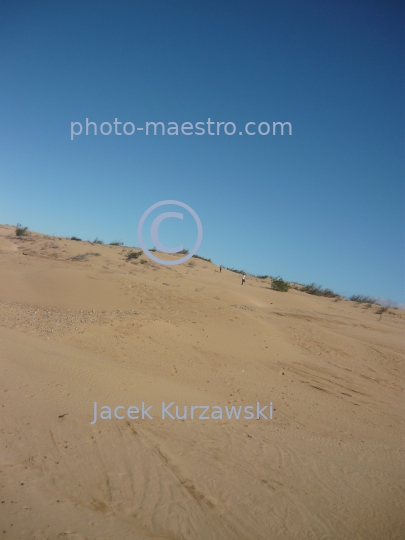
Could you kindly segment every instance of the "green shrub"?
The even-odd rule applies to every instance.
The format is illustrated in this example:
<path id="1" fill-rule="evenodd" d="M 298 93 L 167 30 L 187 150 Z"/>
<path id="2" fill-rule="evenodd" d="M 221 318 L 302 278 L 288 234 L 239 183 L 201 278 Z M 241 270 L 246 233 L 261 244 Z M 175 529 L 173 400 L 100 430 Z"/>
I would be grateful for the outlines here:
<path id="1" fill-rule="evenodd" d="M 148 261 L 144 259 L 141 259 L 140 262 L 142 264 L 148 264 Z"/>
<path id="2" fill-rule="evenodd" d="M 93 242 L 93 244 L 104 244 L 104 241 L 100 240 L 97 236 Z"/>
<path id="3" fill-rule="evenodd" d="M 257 275 L 259 276 L 255 276 L 259 279 L 266 279 L 270 277 L 267 275 Z"/>
<path id="4" fill-rule="evenodd" d="M 211 259 L 200 256 L 196 254 L 192 255 L 193 258 L 195 258 L 203 260 L 208 262 L 212 262 Z"/>
<path id="5" fill-rule="evenodd" d="M 82 239 L 75 236 L 74 236 L 70 238 L 70 240 L 77 241 L 82 241 Z"/>
<path id="6" fill-rule="evenodd" d="M 224 267 L 229 271 L 230 271 L 240 274 L 245 274 L 247 273 L 243 270 L 237 270 L 239 269 Z"/>
<path id="7" fill-rule="evenodd" d="M 70 258 L 70 260 L 75 261 L 85 261 L 89 260 L 86 258 L 89 256 L 101 256 L 101 254 L 97 252 L 86 252 L 88 253 L 80 254 Z"/>
<path id="8" fill-rule="evenodd" d="M 141 251 L 137 252 L 132 251 L 127 254 L 126 259 L 128 261 L 139 258 L 143 253 L 142 249 Z"/>
<path id="9" fill-rule="evenodd" d="M 376 303 L 375 299 L 367 296 L 359 295 L 352 295 L 349 299 L 349 300 L 360 303 L 375 304 L 377 304 Z"/>
<path id="10" fill-rule="evenodd" d="M 15 232 L 16 236 L 27 236 L 28 234 L 28 227 L 24 227 L 20 224 L 18 222 L 16 226 L 16 230 Z"/>
<path id="11" fill-rule="evenodd" d="M 285 282 L 281 277 L 277 277 L 272 279 L 272 286 L 271 288 L 276 291 L 283 292 L 287 292 L 291 288 L 290 287 L 289 283 Z"/>
<path id="12" fill-rule="evenodd" d="M 302 286 L 301 291 L 311 295 L 322 296 L 331 298 L 335 298 L 339 296 L 339 295 L 335 293 L 331 290 L 327 288 L 323 288 L 323 287 L 314 283 L 311 284 Z"/>
<path id="13" fill-rule="evenodd" d="M 109 245 L 114 246 L 123 246 L 123 242 L 119 241 L 113 241 L 112 243 L 111 241 Z"/>
<path id="14" fill-rule="evenodd" d="M 83 253 L 85 254 L 79 254 L 71 258 L 70 260 L 75 261 L 87 261 L 88 259 L 87 260 L 88 253 Z"/>
<path id="15" fill-rule="evenodd" d="M 189 250 L 187 249 L 183 249 L 180 251 L 176 253 L 181 254 L 185 254 L 185 255 L 189 253 Z"/>
<path id="16" fill-rule="evenodd" d="M 380 309 L 376 310 L 378 311 L 375 313 L 380 315 L 380 319 L 378 320 L 381 320 L 383 313 L 388 312 L 389 308 L 388 306 L 381 306 Z"/>
<path id="17" fill-rule="evenodd" d="M 149 251 L 152 252 L 157 252 L 157 251 L 156 247 L 151 248 Z"/>

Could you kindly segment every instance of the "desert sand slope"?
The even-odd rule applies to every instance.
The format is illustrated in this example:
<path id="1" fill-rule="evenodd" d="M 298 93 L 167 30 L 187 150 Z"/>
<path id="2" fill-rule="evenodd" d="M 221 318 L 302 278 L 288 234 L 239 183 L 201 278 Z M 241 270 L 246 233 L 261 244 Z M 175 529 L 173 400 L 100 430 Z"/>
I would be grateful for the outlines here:
<path id="1" fill-rule="evenodd" d="M 270 281 L 250 278 L 242 288 L 239 276 L 199 259 L 171 268 L 149 262 L 145 257 L 126 263 L 127 248 L 91 244 L 32 233 L 27 238 L 16 238 L 13 227 L 1 226 L 0 231 L 0 409 L 1 413 L 0 514 L 0 539 L 175 540 L 401 539 L 404 533 L 403 492 L 404 482 L 403 411 L 405 312 L 396 309 L 377 316 L 376 307 L 310 296 L 295 290 L 283 294 L 270 290 Z M 256 406 L 257 401 L 263 406 L 273 402 L 273 419 L 211 419 L 190 418 L 190 406 Z M 99 419 L 93 425 L 93 403 L 111 408 L 150 405 L 152 419 Z M 189 407 L 187 420 L 161 418 L 161 402 Z"/>

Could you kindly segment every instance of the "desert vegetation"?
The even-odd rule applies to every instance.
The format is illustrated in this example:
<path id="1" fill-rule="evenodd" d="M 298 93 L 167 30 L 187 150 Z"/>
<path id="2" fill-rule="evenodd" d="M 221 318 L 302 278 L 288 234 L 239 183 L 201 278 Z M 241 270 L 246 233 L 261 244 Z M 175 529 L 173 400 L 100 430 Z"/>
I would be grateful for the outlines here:
<path id="1" fill-rule="evenodd" d="M 376 304 L 376 302 L 374 298 L 368 296 L 360 295 L 354 295 L 350 296 L 349 300 L 359 303 L 374 304 Z"/>
<path id="2" fill-rule="evenodd" d="M 141 250 L 137 252 L 133 251 L 131 251 L 126 255 L 126 259 L 127 261 L 134 260 L 140 257 L 143 253 L 143 251 Z"/>
<path id="3" fill-rule="evenodd" d="M 376 310 L 378 311 L 375 313 L 380 315 L 379 321 L 381 321 L 382 315 L 386 312 L 388 312 L 389 308 L 390 307 L 385 306 L 381 306 L 380 309 Z"/>
<path id="4" fill-rule="evenodd" d="M 317 296 L 321 296 L 330 298 L 334 298 L 339 297 L 339 295 L 335 293 L 330 289 L 328 288 L 324 288 L 321 286 L 314 283 L 307 285 L 303 285 L 300 290 L 305 293 Z"/>
<path id="5" fill-rule="evenodd" d="M 193 258 L 195 258 L 203 260 L 208 262 L 212 262 L 211 259 L 200 256 L 196 254 L 192 255 Z"/>
<path id="6" fill-rule="evenodd" d="M 19 223 L 16 225 L 16 229 L 15 232 L 16 236 L 27 236 L 28 234 L 28 227 L 24 227 L 20 224 Z"/>
<path id="7" fill-rule="evenodd" d="M 245 274 L 247 273 L 243 270 L 239 270 L 232 267 L 233 268 L 225 267 L 226 270 L 234 272 L 240 274 Z"/>
<path id="8" fill-rule="evenodd" d="M 289 283 L 284 281 L 279 275 L 278 277 L 272 278 L 272 283 L 271 288 L 276 291 L 283 292 L 287 292 L 291 288 L 290 287 Z"/>
<path id="9" fill-rule="evenodd" d="M 79 254 L 70 258 L 70 260 L 75 261 L 86 261 L 88 260 L 88 256 L 101 256 L 101 254 L 97 252 L 85 252 L 87 253 Z"/>

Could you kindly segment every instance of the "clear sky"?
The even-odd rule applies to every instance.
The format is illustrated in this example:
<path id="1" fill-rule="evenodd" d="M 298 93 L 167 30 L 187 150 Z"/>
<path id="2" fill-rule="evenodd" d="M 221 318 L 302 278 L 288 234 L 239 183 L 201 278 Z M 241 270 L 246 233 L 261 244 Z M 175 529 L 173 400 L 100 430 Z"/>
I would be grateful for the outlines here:
<path id="1" fill-rule="evenodd" d="M 303 283 L 316 282 L 343 295 L 364 294 L 405 302 L 404 272 L 404 8 L 402 2 L 372 1 L 196 1 L 18 1 L 2 0 L 0 7 L 0 88 L 1 110 L 0 137 L 0 223 L 21 223 L 36 231 L 54 235 L 120 241 L 137 247 L 137 225 L 144 211 L 154 203 L 170 198 L 190 205 L 202 220 L 204 235 L 198 254 L 212 258 L 215 263 Z M 235 135 L 209 135 L 153 135 L 137 129 L 134 135 L 115 135 L 114 119 L 141 127 L 147 122 L 203 123 L 229 122 L 236 124 Z M 170 246 L 193 247 L 196 236 L 193 220 L 166 220 L 160 227 L 161 241 Z M 292 135 L 258 135 L 259 122 L 291 122 Z M 86 118 L 97 123 L 99 135 L 84 135 Z M 71 122 L 83 123 L 83 134 L 71 139 Z M 112 135 L 101 135 L 99 131 L 101 122 L 112 123 Z M 244 131 L 246 122 L 256 122 L 250 128 L 258 134 L 250 136 Z"/>

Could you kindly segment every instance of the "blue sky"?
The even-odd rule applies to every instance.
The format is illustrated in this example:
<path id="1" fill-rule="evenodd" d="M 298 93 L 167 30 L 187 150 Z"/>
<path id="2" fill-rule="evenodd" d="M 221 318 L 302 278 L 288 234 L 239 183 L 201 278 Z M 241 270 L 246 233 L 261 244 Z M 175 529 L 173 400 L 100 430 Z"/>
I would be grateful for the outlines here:
<path id="1" fill-rule="evenodd" d="M 136 226 L 147 207 L 166 199 L 182 201 L 192 207 L 202 219 L 204 237 L 198 253 L 224 265 L 304 283 L 316 282 L 344 295 L 365 294 L 405 302 L 404 271 L 404 9 L 400 2 L 372 1 L 309 2 L 185 1 L 12 2 L 5 0 L 0 4 L 0 46 L 1 98 L 0 223 L 21 223 L 38 232 L 88 239 L 121 240 L 128 245 L 139 245 Z M 232 122 L 238 127 L 235 135 L 147 135 L 139 130 L 132 136 L 103 135 L 70 137 L 71 122 L 85 123 L 86 118 L 97 123 L 120 121 L 142 126 L 147 122 Z M 193 247 L 197 228 L 188 218 L 183 221 L 167 220 L 160 227 L 161 240 L 169 246 Z M 248 136 L 243 132 L 246 122 L 291 122 L 293 135 Z"/>

